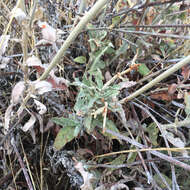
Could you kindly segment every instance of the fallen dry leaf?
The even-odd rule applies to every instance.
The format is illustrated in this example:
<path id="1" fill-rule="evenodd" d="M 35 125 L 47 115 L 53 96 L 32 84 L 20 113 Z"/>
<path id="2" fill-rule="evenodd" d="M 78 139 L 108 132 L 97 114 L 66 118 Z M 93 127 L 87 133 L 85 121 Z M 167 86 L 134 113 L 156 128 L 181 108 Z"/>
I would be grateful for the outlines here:
<path id="1" fill-rule="evenodd" d="M 168 90 L 169 95 L 171 95 L 175 93 L 177 88 L 177 84 L 173 83 L 174 84 L 169 85 Z"/>
<path id="2" fill-rule="evenodd" d="M 27 16 L 21 8 L 18 8 L 14 7 L 11 12 L 10 16 L 14 16 L 12 17 L 15 18 L 18 22 L 19 23 L 20 23 L 27 18 Z"/>
<path id="3" fill-rule="evenodd" d="M 5 52 L 8 45 L 8 42 L 10 38 L 10 35 L 1 35 L 0 38 L 0 43 L 2 44 L 1 47 L 0 52 L 0 56 L 2 56 Z"/>
<path id="4" fill-rule="evenodd" d="M 174 93 L 174 95 L 171 95 L 167 92 L 156 92 L 158 93 L 154 93 L 149 96 L 153 99 L 154 99 L 166 101 L 170 101 L 174 99 L 177 99 L 177 97 Z"/>
<path id="5" fill-rule="evenodd" d="M 189 79 L 190 73 L 190 69 L 189 65 L 185 65 L 187 66 L 182 67 L 182 72 L 181 73 L 183 76 L 184 80 L 185 80 Z"/>
<path id="6" fill-rule="evenodd" d="M 27 66 L 31 67 L 34 66 L 41 66 L 42 68 L 42 65 L 41 60 L 37 57 L 33 55 L 34 56 L 29 57 L 26 61 Z"/>
<path id="7" fill-rule="evenodd" d="M 34 100 L 35 105 L 36 103 L 37 109 L 39 111 L 39 115 L 40 113 L 41 115 L 45 113 L 46 113 L 47 109 L 45 105 L 35 99 Z"/>
<path id="8" fill-rule="evenodd" d="M 80 186 L 81 190 L 93 190 L 92 181 L 93 179 L 94 181 L 94 177 L 93 174 L 90 173 L 85 171 L 83 166 L 82 162 L 78 162 L 75 166 L 75 168 L 79 171 L 83 178 L 84 182 L 84 184 Z"/>
<path id="9" fill-rule="evenodd" d="M 119 83 L 120 89 L 121 90 L 124 88 L 129 88 L 137 84 L 136 83 L 135 81 L 124 81 Z"/>
<path id="10" fill-rule="evenodd" d="M 31 113 L 29 114 L 31 115 L 29 120 L 26 122 L 22 128 L 23 131 L 25 132 L 31 129 L 31 127 L 32 129 L 36 121 L 36 117 Z"/>
<path id="11" fill-rule="evenodd" d="M 41 95 L 45 93 L 46 92 L 52 91 L 52 86 L 49 82 L 45 81 L 34 81 L 33 84 L 35 89 L 37 93 Z"/>
<path id="12" fill-rule="evenodd" d="M 17 83 L 14 87 L 12 91 L 11 98 L 11 103 L 16 104 L 18 104 L 22 99 L 24 92 L 25 88 L 25 84 L 24 81 L 21 81 Z"/>
<path id="13" fill-rule="evenodd" d="M 38 25 L 41 29 L 41 31 L 43 39 L 53 43 L 57 42 L 56 41 L 56 29 L 55 29 L 52 27 L 46 22 L 44 22 L 38 21 Z"/>
<path id="14" fill-rule="evenodd" d="M 9 129 L 9 125 L 11 117 L 11 115 L 13 108 L 14 105 L 12 104 L 10 104 L 6 110 L 4 118 L 5 122 L 4 123 L 4 130 L 5 128 L 4 134 L 6 134 Z"/>

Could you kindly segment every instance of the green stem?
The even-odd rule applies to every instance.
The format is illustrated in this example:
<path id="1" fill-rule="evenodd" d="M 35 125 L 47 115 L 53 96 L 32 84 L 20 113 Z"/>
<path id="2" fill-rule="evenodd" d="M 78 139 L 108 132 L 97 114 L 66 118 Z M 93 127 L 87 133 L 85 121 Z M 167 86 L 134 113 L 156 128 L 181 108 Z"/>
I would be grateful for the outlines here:
<path id="1" fill-rule="evenodd" d="M 96 4 L 90 9 L 90 11 L 85 14 L 85 15 L 80 21 L 70 34 L 64 43 L 55 56 L 51 62 L 49 66 L 45 72 L 42 75 L 39 79 L 39 80 L 43 80 L 47 78 L 50 72 L 59 62 L 64 55 L 66 50 L 67 50 L 71 43 L 75 40 L 79 33 L 80 33 L 90 20 L 91 20 L 101 11 L 104 6 L 108 1 L 109 0 L 98 0 Z"/>
<path id="2" fill-rule="evenodd" d="M 189 63 L 190 63 L 190 55 L 188 56 L 176 64 L 172 67 L 167 70 L 160 75 L 144 86 L 130 95 L 125 98 L 121 100 L 120 101 L 121 105 L 122 104 L 135 98 L 149 89 L 155 85 L 162 80 L 166 78 L 181 68 Z"/>

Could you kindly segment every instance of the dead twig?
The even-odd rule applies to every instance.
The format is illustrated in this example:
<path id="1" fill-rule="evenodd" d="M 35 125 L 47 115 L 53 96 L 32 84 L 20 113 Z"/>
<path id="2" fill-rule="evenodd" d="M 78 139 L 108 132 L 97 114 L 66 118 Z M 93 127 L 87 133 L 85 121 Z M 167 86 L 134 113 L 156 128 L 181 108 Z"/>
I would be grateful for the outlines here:
<path id="1" fill-rule="evenodd" d="M 190 171 L 190 165 L 184 163 L 172 157 L 170 157 L 164 154 L 154 150 L 150 150 L 150 153 L 166 161 L 171 163 L 172 164 L 182 168 L 188 171 Z M 147 149 L 145 148 L 149 149 L 149 148 L 141 144 L 134 140 L 133 140 L 130 138 L 120 134 L 121 133 L 117 133 L 108 129 L 106 129 L 105 132 L 112 135 L 117 137 L 118 139 L 123 140 L 135 146 L 136 146 L 141 149 Z"/>
<path id="2" fill-rule="evenodd" d="M 34 190 L 30 179 L 25 166 L 23 161 L 21 157 L 15 144 L 16 144 L 14 139 L 12 136 L 11 143 L 12 147 L 13 145 L 14 152 L 15 152 L 19 162 L 22 169 L 27 183 L 29 188 L 29 190 Z"/>

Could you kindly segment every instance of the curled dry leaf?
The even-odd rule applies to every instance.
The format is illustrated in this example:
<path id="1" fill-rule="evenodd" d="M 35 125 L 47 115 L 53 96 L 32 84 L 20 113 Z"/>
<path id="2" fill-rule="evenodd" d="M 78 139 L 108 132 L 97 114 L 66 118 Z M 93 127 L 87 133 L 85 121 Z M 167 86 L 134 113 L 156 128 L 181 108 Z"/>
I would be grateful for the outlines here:
<path id="1" fill-rule="evenodd" d="M 10 60 L 11 59 L 3 56 L 3 55 L 5 52 L 8 45 L 9 39 L 10 39 L 10 35 L 3 35 L 1 36 L 0 37 L 0 42 L 1 46 L 0 53 L 0 69 L 4 69 L 9 62 Z"/>
<path id="2" fill-rule="evenodd" d="M 0 52 L 0 56 L 2 56 L 5 52 L 8 45 L 8 42 L 10 38 L 10 35 L 2 35 L 0 38 L 0 43 L 2 44 L 1 47 Z"/>
<path id="3" fill-rule="evenodd" d="M 57 77 L 53 72 L 50 73 L 50 77 L 46 80 L 51 83 L 53 88 L 57 90 L 67 90 L 67 88 L 69 81 L 68 81 L 62 77 Z"/>
<path id="4" fill-rule="evenodd" d="M 67 87 L 67 85 L 69 82 L 69 81 L 62 77 L 58 77 L 53 73 L 55 72 L 51 72 L 50 75 L 56 83 L 57 84 L 59 84 L 64 83 Z"/>
<path id="5" fill-rule="evenodd" d="M 93 174 L 90 173 L 85 171 L 83 166 L 82 162 L 78 162 L 75 166 L 75 167 L 81 174 L 83 178 L 84 182 L 84 184 L 80 186 L 81 190 L 93 190 L 92 181 L 96 178 L 94 178 Z"/>
<path id="6" fill-rule="evenodd" d="M 52 27 L 46 22 L 44 22 L 38 21 L 38 25 L 41 29 L 41 31 L 43 39 L 53 43 L 56 42 L 56 29 L 55 29 Z"/>
<path id="7" fill-rule="evenodd" d="M 10 61 L 10 58 L 6 57 L 4 57 L 0 56 L 0 61 L 1 65 L 0 63 L 0 69 L 4 69 Z"/>
<path id="8" fill-rule="evenodd" d="M 4 131 L 5 135 L 9 129 L 9 124 L 11 117 L 12 110 L 13 108 L 13 104 L 10 104 L 7 109 L 5 113 L 5 121 L 4 125 L 5 133 Z"/>
<path id="9" fill-rule="evenodd" d="M 169 132 L 164 129 L 164 132 L 165 136 L 169 142 L 175 146 L 176 147 L 180 148 L 184 148 L 185 146 L 185 142 L 184 142 L 178 137 L 174 137 L 174 134 L 170 132 Z M 187 157 L 188 156 L 188 152 L 186 150 L 182 150 L 184 151 L 181 151 L 184 157 Z"/>
<path id="10" fill-rule="evenodd" d="M 20 8 L 18 8 L 14 7 L 11 12 L 11 15 L 9 15 L 14 17 L 12 18 L 14 18 L 20 23 L 27 18 L 27 16 L 24 11 Z"/>
<path id="11" fill-rule="evenodd" d="M 112 77 L 110 72 L 108 71 L 106 71 L 105 76 L 106 82 L 110 80 L 111 80 Z"/>
<path id="12" fill-rule="evenodd" d="M 168 87 L 168 91 L 169 95 L 171 95 L 175 93 L 177 88 L 177 84 L 174 83 L 172 84 Z"/>
<path id="13" fill-rule="evenodd" d="M 56 31 L 56 40 L 59 42 L 63 42 L 65 40 L 61 39 L 61 36 L 66 35 L 68 33 L 62 30 L 58 29 Z"/>
<path id="14" fill-rule="evenodd" d="M 44 129 L 40 132 L 46 132 L 55 125 L 51 120 L 49 120 L 45 127 L 46 128 L 42 128 Z M 41 128 L 40 127 L 40 129 L 41 129 Z"/>
<path id="15" fill-rule="evenodd" d="M 154 54 L 151 55 L 151 56 L 154 60 L 159 61 L 161 61 L 160 55 Z"/>
<path id="16" fill-rule="evenodd" d="M 55 70 L 53 69 L 50 73 L 50 75 L 46 81 L 37 81 L 31 82 L 34 84 L 34 88 L 38 91 L 38 94 L 43 94 L 45 92 L 51 91 L 52 89 L 61 90 L 67 90 L 68 88 L 69 81 L 62 77 L 58 77 L 54 74 Z M 44 70 L 48 68 L 48 65 L 46 64 L 41 64 L 41 62 L 37 57 L 33 56 L 27 60 L 29 67 L 29 65 L 36 69 L 37 72 L 40 76 L 44 71 Z"/>
<path id="17" fill-rule="evenodd" d="M 110 190 L 118 190 L 122 189 L 129 190 L 128 186 L 126 186 L 126 185 L 122 183 L 118 183 L 118 184 L 113 185 Z"/>
<path id="18" fill-rule="evenodd" d="M 43 119 L 41 115 L 40 114 L 36 114 L 35 112 L 35 115 L 39 122 L 40 128 L 40 132 L 43 133 L 44 131 Z"/>
<path id="19" fill-rule="evenodd" d="M 36 69 L 37 73 L 39 74 L 43 73 L 45 69 L 44 66 L 43 64 L 42 66 L 41 60 L 37 57 L 33 55 L 34 56 L 29 57 L 26 61 L 26 63 L 28 67 L 32 67 Z"/>
<path id="20" fill-rule="evenodd" d="M 39 115 L 40 113 L 41 115 L 45 113 L 46 113 L 47 109 L 45 105 L 38 101 L 34 99 L 34 103 L 36 104 L 37 108 L 37 110 L 39 111 Z"/>
<path id="21" fill-rule="evenodd" d="M 46 46 L 51 46 L 53 44 L 48 41 L 44 39 L 41 40 L 39 40 L 35 45 L 35 47 Z"/>
<path id="22" fill-rule="evenodd" d="M 33 55 L 34 56 L 29 57 L 26 61 L 27 66 L 31 67 L 30 66 L 32 67 L 33 66 L 41 66 L 42 68 L 42 65 L 41 60 L 37 57 Z"/>
<path id="23" fill-rule="evenodd" d="M 182 72 L 181 73 L 183 76 L 184 80 L 185 80 L 189 79 L 190 73 L 190 69 L 189 65 L 184 66 L 182 68 Z"/>
<path id="24" fill-rule="evenodd" d="M 124 81 L 119 83 L 120 89 L 121 90 L 124 88 L 129 88 L 137 84 L 136 83 L 135 81 Z"/>
<path id="25" fill-rule="evenodd" d="M 151 98 L 154 99 L 166 101 L 170 101 L 177 98 L 177 96 L 175 94 L 169 95 L 167 91 L 162 91 L 164 92 L 157 92 L 150 95 Z"/>
<path id="26" fill-rule="evenodd" d="M 20 103 L 20 102 L 22 99 L 24 92 L 25 88 L 25 84 L 24 81 L 21 81 L 17 83 L 14 87 L 12 91 L 11 98 L 11 102 L 12 104 L 16 104 Z"/>
<path id="27" fill-rule="evenodd" d="M 178 90 L 177 99 L 183 99 L 184 97 L 184 93 L 181 89 L 179 92 Z"/>
<path id="28" fill-rule="evenodd" d="M 34 83 L 33 81 L 34 87 L 37 93 L 41 95 L 45 93 L 46 92 L 52 91 L 52 86 L 49 82 L 45 81 L 35 81 Z"/>
<path id="29" fill-rule="evenodd" d="M 34 128 L 30 129 L 30 134 L 33 140 L 33 143 L 36 144 L 36 134 L 34 129 L 32 129 Z"/>
<path id="30" fill-rule="evenodd" d="M 30 112 L 31 117 L 30 118 L 24 125 L 22 129 L 24 132 L 25 132 L 33 128 L 34 124 L 35 124 L 36 120 L 35 116 L 31 113 Z"/>

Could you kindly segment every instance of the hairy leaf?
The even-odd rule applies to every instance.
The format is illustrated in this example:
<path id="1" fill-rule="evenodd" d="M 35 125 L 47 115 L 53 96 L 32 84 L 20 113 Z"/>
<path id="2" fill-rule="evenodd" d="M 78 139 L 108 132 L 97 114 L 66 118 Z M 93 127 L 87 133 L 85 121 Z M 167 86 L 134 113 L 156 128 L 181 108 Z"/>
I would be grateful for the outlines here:
<path id="1" fill-rule="evenodd" d="M 155 123 L 151 123 L 146 129 L 147 133 L 148 131 L 149 137 L 150 139 L 152 144 L 155 146 L 159 145 L 158 144 L 157 140 L 159 131 L 159 129 L 158 129 L 156 124 Z"/>
<path id="2" fill-rule="evenodd" d="M 55 118 L 52 118 L 52 121 L 57 124 L 66 127 L 64 126 L 69 126 L 73 127 L 79 125 L 79 122 L 73 119 L 61 117 L 62 118 L 57 117 L 53 117 Z"/>
<path id="3" fill-rule="evenodd" d="M 150 70 L 148 68 L 145 64 L 141 64 L 138 68 L 138 71 L 141 75 L 146 76 L 148 73 L 149 75 Z"/>
<path id="4" fill-rule="evenodd" d="M 86 62 L 86 57 L 82 56 L 78 56 L 80 57 L 77 57 L 73 60 L 76 62 L 81 64 L 85 64 Z"/>
<path id="5" fill-rule="evenodd" d="M 60 150 L 64 145 L 65 147 L 65 144 L 69 142 L 77 136 L 77 134 L 75 134 L 75 127 L 71 126 L 66 126 L 61 129 L 60 130 L 56 137 L 54 144 L 54 147 L 58 150 Z"/>

